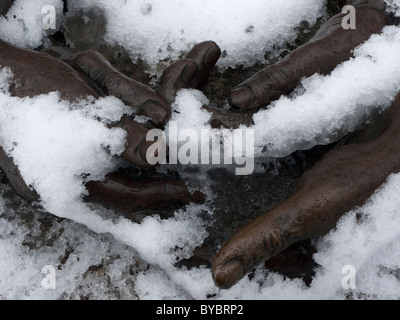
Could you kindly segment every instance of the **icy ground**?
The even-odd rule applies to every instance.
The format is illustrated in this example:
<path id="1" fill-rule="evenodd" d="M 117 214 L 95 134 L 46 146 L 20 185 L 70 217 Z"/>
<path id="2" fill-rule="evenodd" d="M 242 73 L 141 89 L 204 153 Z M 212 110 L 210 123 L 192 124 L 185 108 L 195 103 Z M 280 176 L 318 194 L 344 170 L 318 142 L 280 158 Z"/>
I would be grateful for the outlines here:
<path id="1" fill-rule="evenodd" d="M 395 175 L 362 207 L 345 215 L 333 232 L 318 240 L 315 261 L 319 264 L 313 282 L 307 287 L 301 279 L 290 280 L 259 267 L 251 279 L 246 277 L 229 290 L 220 291 L 213 284 L 209 268 L 184 269 L 175 267 L 176 260 L 190 257 L 192 251 L 207 236 L 206 227 L 209 222 L 203 215 L 212 216 L 212 204 L 187 206 L 169 219 L 148 216 L 140 225 L 127 220 L 110 211 L 81 202 L 84 192 L 82 185 L 90 172 L 90 178 L 99 179 L 119 165 L 116 157 L 123 149 L 124 131 L 108 129 L 104 124 L 121 116 L 128 109 L 118 100 L 111 97 L 74 105 L 59 100 L 56 93 L 29 99 L 12 98 L 7 90 L 13 74 L 3 67 L 0 76 L 0 143 L 15 159 L 27 183 L 33 185 L 43 198 L 40 203 L 28 203 L 15 196 L 7 185 L 0 184 L 0 298 L 5 299 L 182 299 L 211 297 L 215 299 L 346 299 L 400 299 L 400 243 L 400 175 Z M 243 1 L 178 1 L 135 1 L 71 1 L 75 10 L 99 7 L 107 14 L 107 41 L 124 45 L 133 57 L 146 56 L 150 64 L 165 58 L 175 58 L 195 42 L 211 39 L 216 41 L 226 53 L 219 67 L 233 66 L 237 63 L 247 65 L 264 60 L 263 53 L 295 39 L 297 33 L 292 29 L 306 19 L 311 25 L 324 14 L 324 0 L 289 1 L 271 0 L 267 1 L 255 0 L 242 5 Z M 255 116 L 256 145 L 269 144 L 266 156 L 284 156 L 298 149 L 307 149 L 317 144 L 327 144 L 352 131 L 372 113 L 387 108 L 400 87 L 399 27 L 387 27 L 382 35 L 375 35 L 367 43 L 356 50 L 356 58 L 339 66 L 329 77 L 315 76 L 305 80 L 294 96 L 281 99 Z M 0 38 L 28 48 L 46 45 L 45 34 L 41 28 L 41 7 L 50 1 L 17 0 L 10 13 L 18 18 L 0 18 Z M 174 105 L 174 119 L 183 127 L 190 123 L 199 130 L 208 116 L 198 111 L 198 101 L 204 99 L 199 92 L 181 91 Z M 353 265 L 357 272 L 357 290 L 342 289 L 342 268 L 346 265 Z M 56 286 L 53 291 L 42 287 L 43 266 L 52 266 L 56 271 Z M 54 4 L 61 16 L 62 2 L 54 0 Z M 391 1 L 391 10 L 397 10 L 399 1 Z M 130 18 L 136 12 L 137 19 Z"/>

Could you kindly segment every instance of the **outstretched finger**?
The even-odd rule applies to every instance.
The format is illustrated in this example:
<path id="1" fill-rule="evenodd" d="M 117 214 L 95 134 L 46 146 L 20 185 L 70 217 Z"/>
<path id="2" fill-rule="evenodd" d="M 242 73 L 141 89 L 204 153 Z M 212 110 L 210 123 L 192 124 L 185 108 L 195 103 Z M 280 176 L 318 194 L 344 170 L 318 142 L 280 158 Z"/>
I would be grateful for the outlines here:
<path id="1" fill-rule="evenodd" d="M 362 5 L 356 8 L 357 29 L 344 29 L 341 24 L 346 14 L 340 13 L 327 20 L 309 42 L 297 48 L 284 58 L 275 64 L 267 67 L 240 84 L 230 92 L 229 100 L 231 105 L 242 110 L 251 110 L 266 105 L 293 90 L 300 82 L 303 77 L 309 77 L 317 73 L 326 75 L 330 73 L 341 63 L 350 59 L 353 55 L 353 50 L 375 33 L 380 33 L 386 24 L 386 17 L 383 10 L 379 10 L 385 1 L 362 1 Z"/>
<path id="2" fill-rule="evenodd" d="M 182 180 L 164 179 L 133 179 L 118 173 L 112 173 L 107 176 L 105 181 L 93 181 L 86 183 L 86 189 L 90 192 L 86 199 L 88 201 L 99 203 L 107 207 L 115 208 L 128 215 L 138 211 L 137 210 L 163 208 L 172 204 L 185 205 L 192 201 L 201 202 L 205 199 L 198 192 L 193 194 L 189 192 L 187 187 Z"/>
<path id="3" fill-rule="evenodd" d="M 254 75 L 230 91 L 229 96 L 229 102 L 231 106 L 243 110 L 253 110 L 267 104 L 277 98 L 282 94 L 284 89 L 289 87 L 289 78 L 285 71 L 278 66 L 272 66 L 264 69 Z"/>
<path id="4" fill-rule="evenodd" d="M 93 51 L 87 51 L 75 53 L 68 49 L 64 48 L 50 48 L 47 53 L 54 54 L 58 54 L 59 58 L 84 74 L 107 94 L 112 95 L 120 99 L 125 103 L 133 108 L 135 114 L 147 116 L 151 119 L 152 124 L 158 127 L 162 127 L 169 119 L 171 112 L 170 107 L 166 100 L 149 87 L 137 81 L 126 76 L 113 67 L 101 54 Z"/>
<path id="5" fill-rule="evenodd" d="M 212 266 L 212 274 L 215 284 L 222 289 L 228 289 L 238 282 L 248 272 L 259 263 L 277 254 L 282 251 L 294 242 L 291 230 L 291 225 L 287 213 L 279 208 L 274 211 L 259 217 L 249 223 L 226 242 L 220 250 L 214 260 Z"/>

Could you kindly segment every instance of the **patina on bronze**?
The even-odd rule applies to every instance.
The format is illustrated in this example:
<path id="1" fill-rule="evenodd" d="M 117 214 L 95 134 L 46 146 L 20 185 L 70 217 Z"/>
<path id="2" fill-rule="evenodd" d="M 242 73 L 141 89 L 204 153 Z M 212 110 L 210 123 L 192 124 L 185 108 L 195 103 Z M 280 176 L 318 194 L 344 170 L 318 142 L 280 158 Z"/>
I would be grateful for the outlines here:
<path id="1" fill-rule="evenodd" d="M 89 194 L 86 200 L 102 204 L 107 207 L 117 209 L 126 213 L 133 213 L 143 209 L 157 209 L 174 204 L 184 205 L 192 201 L 197 202 L 205 199 L 196 194 L 190 194 L 185 184 L 182 180 L 178 180 L 162 178 L 158 179 L 154 178 L 138 179 L 129 178 L 119 173 L 112 173 L 107 176 L 105 181 L 93 181 L 86 184 Z"/>

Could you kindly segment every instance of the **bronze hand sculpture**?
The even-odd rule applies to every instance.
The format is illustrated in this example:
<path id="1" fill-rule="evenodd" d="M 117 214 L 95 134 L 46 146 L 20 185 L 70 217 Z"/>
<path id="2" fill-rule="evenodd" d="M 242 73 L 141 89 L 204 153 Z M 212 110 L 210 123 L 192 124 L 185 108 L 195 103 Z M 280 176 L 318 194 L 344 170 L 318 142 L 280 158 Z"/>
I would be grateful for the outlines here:
<path id="1" fill-rule="evenodd" d="M 219 288 L 228 288 L 232 286 L 257 264 L 275 255 L 296 242 L 321 235 L 333 228 L 340 217 L 349 210 L 364 203 L 389 175 L 400 170 L 398 134 L 400 129 L 400 95 L 391 106 L 385 126 L 378 137 L 356 144 L 349 144 L 330 151 L 298 181 L 296 192 L 278 206 L 249 223 L 226 242 L 213 261 L 212 268 L 213 279 Z M 135 114 L 149 117 L 149 123 L 142 124 L 127 116 L 114 125 L 124 128 L 128 133 L 126 149 L 122 156 L 125 160 L 138 167 L 148 167 L 145 156 L 149 144 L 144 141 L 145 134 L 153 127 L 163 127 L 170 117 L 170 105 L 179 89 L 192 88 L 202 90 L 222 51 L 214 42 L 205 42 L 197 45 L 182 59 L 177 61 L 165 70 L 158 87 L 154 90 L 122 74 L 108 63 L 104 57 L 94 52 L 76 52 L 68 48 L 51 47 L 44 53 L 17 48 L 0 40 L 0 65 L 10 67 L 18 80 L 24 86 L 10 88 L 12 94 L 19 96 L 31 96 L 56 90 L 60 92 L 62 98 L 70 100 L 88 96 L 114 95 L 132 107 Z M 353 0 L 346 3 L 356 6 L 357 30 L 344 30 L 341 24 L 344 14 L 338 14 L 329 19 L 309 42 L 295 50 L 279 62 L 260 71 L 230 92 L 229 99 L 236 110 L 227 110 L 206 106 L 202 107 L 212 114 L 211 126 L 234 128 L 242 124 L 249 126 L 253 124 L 252 115 L 260 108 L 296 87 L 302 78 L 316 73 L 329 74 L 338 64 L 352 58 L 352 50 L 375 33 L 379 33 L 386 24 L 385 4 L 384 0 Z M 182 181 L 169 179 L 139 181 L 117 173 L 112 173 L 104 180 L 86 183 L 89 194 L 88 199 L 119 210 L 128 212 L 175 202 L 201 201 L 202 197 L 197 194 L 190 194 Z M 38 199 L 38 195 L 25 184 L 11 158 L 0 149 L 0 165 L 17 191 L 23 196 L 30 199 Z M 46 77 L 39 77 L 42 70 L 46 65 Z"/>
<path id="2" fill-rule="evenodd" d="M 52 54 L 22 49 L 0 40 L 0 65 L 9 67 L 14 75 L 15 84 L 10 85 L 10 93 L 17 97 L 34 96 L 58 90 L 62 99 L 73 100 L 90 96 L 97 98 L 101 95 L 111 94 L 118 97 L 133 109 L 135 115 L 145 115 L 150 119 L 148 124 L 136 122 L 133 118 L 125 116 L 118 122 L 111 125 L 124 128 L 128 132 L 126 145 L 122 157 L 133 165 L 143 168 L 151 167 L 146 160 L 146 151 L 151 143 L 145 140 L 147 132 L 154 127 L 161 127 L 169 120 L 171 100 L 182 87 L 203 86 L 208 77 L 209 65 L 214 65 L 219 58 L 220 50 L 213 42 L 204 42 L 194 47 L 190 54 L 193 59 L 188 58 L 177 62 L 164 72 L 158 91 L 165 95 L 170 100 L 169 102 L 150 88 L 122 74 L 110 65 L 106 59 L 98 53 L 90 51 L 77 53 L 68 48 L 50 48 L 45 51 Z M 191 194 L 183 181 L 171 179 L 160 179 L 132 180 L 115 173 L 107 176 L 106 181 L 90 181 L 86 186 L 90 194 L 87 199 L 130 213 L 140 209 L 160 207 L 173 203 L 187 204 L 191 201 L 199 202 L 204 200 L 200 193 Z M 0 166 L 17 192 L 22 196 L 30 200 L 39 200 L 39 195 L 26 185 L 12 159 L 0 148 Z"/>
<path id="3" fill-rule="evenodd" d="M 213 261 L 212 268 L 213 279 L 219 288 L 230 288 L 257 264 L 272 257 L 291 245 L 299 241 L 316 237 L 324 234 L 334 227 L 343 214 L 366 201 L 378 187 L 382 185 L 390 174 L 399 172 L 400 168 L 398 135 L 400 134 L 400 94 L 393 103 L 385 125 L 378 137 L 358 144 L 349 144 L 330 151 L 311 169 L 302 175 L 297 184 L 296 192 L 276 207 L 250 222 L 229 239 L 223 246 Z M 339 63 L 349 59 L 352 55 L 351 51 L 374 33 L 379 33 L 385 24 L 384 1 L 349 1 L 357 6 L 357 30 L 344 30 L 341 25 L 342 14 L 337 15 L 328 20 L 310 42 L 298 48 L 281 61 L 261 71 L 231 92 L 232 103 L 242 109 L 253 109 L 276 99 L 288 89 L 292 89 L 304 75 L 310 75 L 316 72 L 327 74 Z"/>

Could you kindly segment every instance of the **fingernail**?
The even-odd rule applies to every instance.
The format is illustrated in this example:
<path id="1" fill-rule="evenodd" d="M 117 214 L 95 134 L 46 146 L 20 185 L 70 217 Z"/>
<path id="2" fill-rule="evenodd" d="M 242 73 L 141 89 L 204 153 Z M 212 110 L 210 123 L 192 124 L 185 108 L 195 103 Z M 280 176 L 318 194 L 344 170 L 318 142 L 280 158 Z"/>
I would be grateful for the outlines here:
<path id="1" fill-rule="evenodd" d="M 169 111 L 169 107 L 167 103 L 161 104 L 160 102 L 153 100 L 148 100 L 142 105 L 140 109 L 139 114 L 142 115 L 149 117 L 154 124 L 159 127 L 165 124 L 170 113 Z"/>
<path id="2" fill-rule="evenodd" d="M 232 106 L 243 110 L 249 110 L 254 109 L 255 100 L 255 96 L 251 89 L 249 87 L 242 85 L 232 90 L 229 97 L 230 103 Z"/>
<path id="3" fill-rule="evenodd" d="M 197 64 L 193 61 L 191 60 L 187 60 L 182 72 L 181 78 L 185 84 L 186 87 L 189 87 L 189 84 L 192 80 L 196 74 L 198 68 Z"/>
<path id="4" fill-rule="evenodd" d="M 207 66 L 208 68 L 212 68 L 217 62 L 221 54 L 221 50 L 218 45 L 214 42 L 210 42 L 210 46 L 204 57 L 203 62 L 203 64 Z"/>
<path id="5" fill-rule="evenodd" d="M 186 58 L 191 59 L 200 65 L 214 66 L 221 54 L 221 50 L 215 42 L 211 41 L 205 41 L 195 45 L 192 49 L 186 56 Z"/>
<path id="6" fill-rule="evenodd" d="M 215 283 L 219 288 L 224 289 L 228 289 L 238 282 L 244 274 L 244 270 L 242 265 L 239 261 L 234 259 L 222 265 L 217 266 L 213 271 L 213 278 Z"/>

